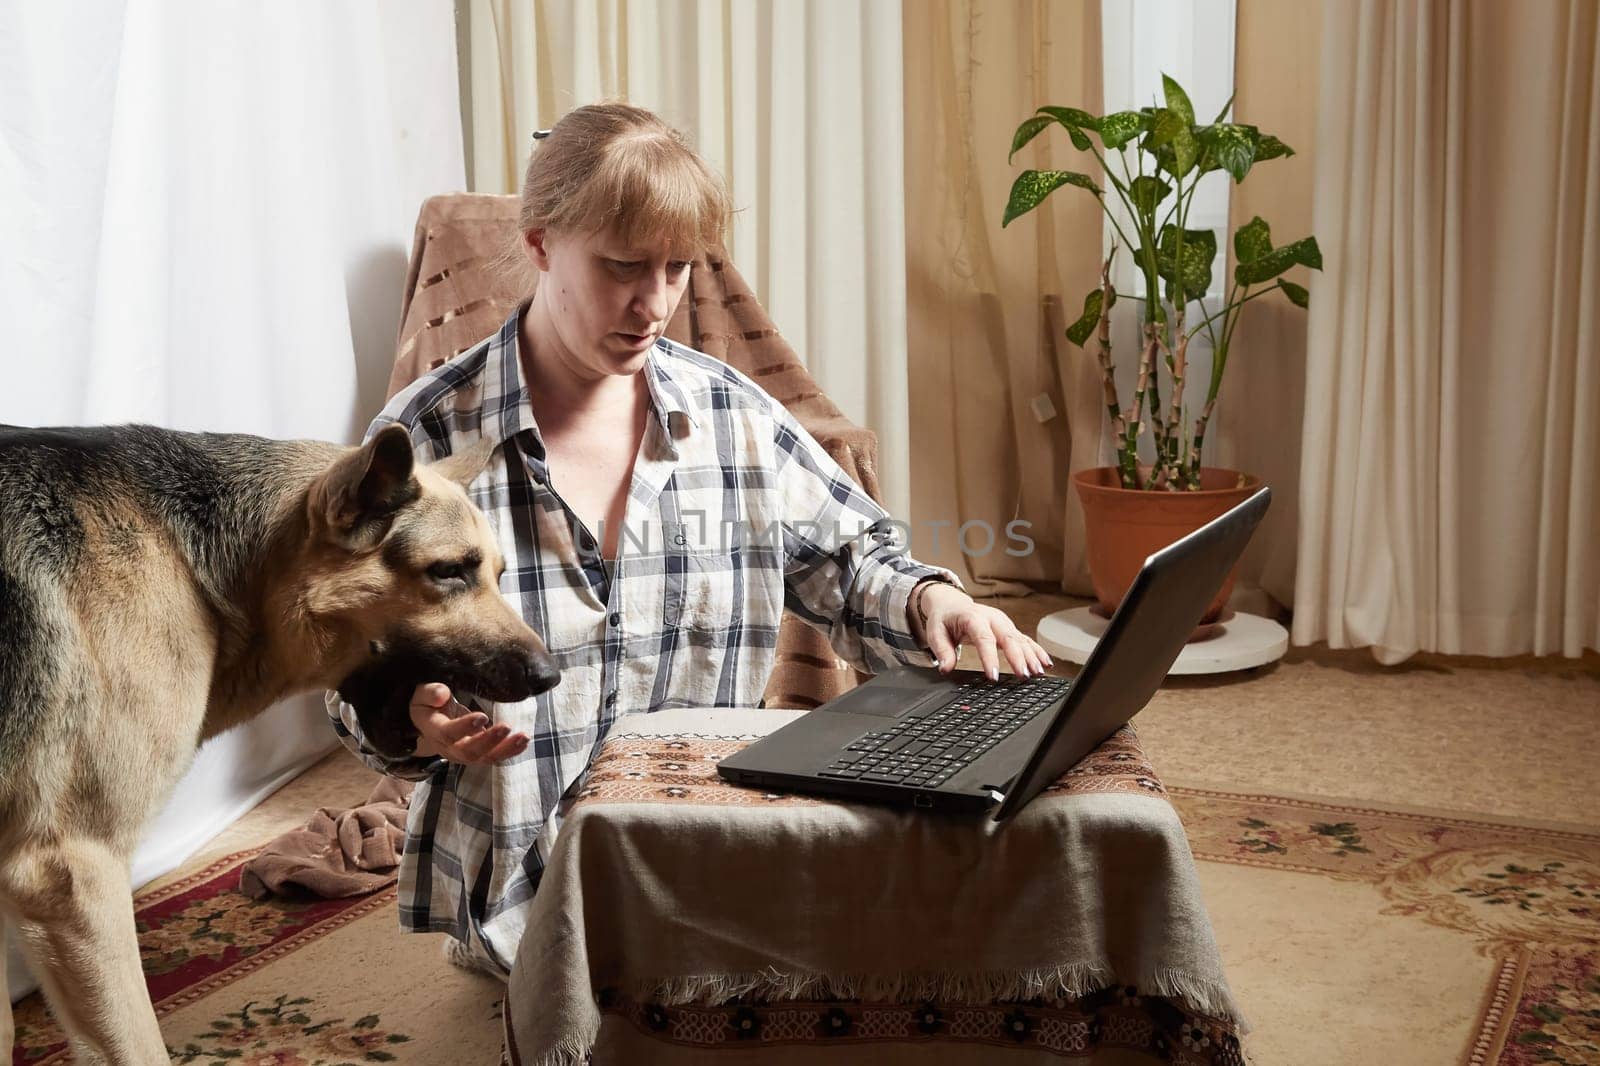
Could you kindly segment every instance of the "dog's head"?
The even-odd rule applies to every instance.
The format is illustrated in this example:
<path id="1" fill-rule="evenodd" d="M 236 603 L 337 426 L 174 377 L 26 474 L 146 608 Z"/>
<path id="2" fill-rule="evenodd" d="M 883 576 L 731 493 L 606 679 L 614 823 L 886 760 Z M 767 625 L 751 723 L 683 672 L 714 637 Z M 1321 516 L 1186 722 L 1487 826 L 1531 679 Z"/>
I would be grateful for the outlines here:
<path id="1" fill-rule="evenodd" d="M 417 684 L 440 681 L 461 701 L 473 694 L 497 702 L 517 702 L 554 687 L 560 675 L 542 641 L 500 594 L 499 583 L 505 565 L 486 517 L 469 501 L 463 488 L 482 468 L 490 452 L 486 446 L 427 465 L 416 465 L 408 433 L 391 425 L 336 462 L 314 482 L 306 499 L 312 543 L 302 596 L 306 608 L 323 626 L 362 648 L 360 660 L 338 686 L 344 698 L 358 709 L 365 734 L 388 755 L 410 752 L 417 736 L 409 721 L 409 697 Z"/>

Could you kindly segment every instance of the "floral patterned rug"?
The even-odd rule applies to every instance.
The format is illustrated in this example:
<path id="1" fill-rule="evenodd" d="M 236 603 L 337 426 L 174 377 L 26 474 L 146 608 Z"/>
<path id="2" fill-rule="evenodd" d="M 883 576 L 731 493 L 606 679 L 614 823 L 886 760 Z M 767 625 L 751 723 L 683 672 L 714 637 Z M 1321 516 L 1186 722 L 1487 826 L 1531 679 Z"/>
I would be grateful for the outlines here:
<path id="1" fill-rule="evenodd" d="M 1172 800 L 1182 815 L 1196 860 L 1293 872 L 1373 885 L 1383 899 L 1378 915 L 1420 922 L 1464 936 L 1487 964 L 1481 1003 L 1457 1056 L 1427 1059 L 1474 1065 L 1600 1064 L 1600 831 L 1500 824 L 1471 819 L 1233 793 L 1171 788 Z M 1449 1052 L 1449 1048 L 1418 1048 L 1419 1052 Z"/>
<path id="2" fill-rule="evenodd" d="M 437 937 L 401 937 L 396 927 L 394 888 L 351 899 L 274 899 L 258 902 L 238 891 L 240 867 L 255 851 L 231 854 L 136 900 L 136 916 L 147 983 L 174 1063 L 219 1066 L 338 1066 L 362 1063 L 461 1063 L 499 1061 L 500 984 L 443 966 Z M 40 995 L 33 994 L 14 1007 L 17 1034 L 11 1060 L 14 1066 L 68 1063 L 72 1058 Z"/>
<path id="3" fill-rule="evenodd" d="M 1168 789 L 1186 824 L 1235 991 L 1257 1027 L 1244 1046 L 1249 1061 L 1267 1066 L 1360 1061 L 1512 1066 L 1600 1064 L 1600 833 L 1577 828 L 1525 827 L 1437 814 L 1176 787 Z M 492 1064 L 500 1061 L 500 985 L 446 965 L 436 937 L 403 936 L 396 931 L 393 890 L 351 900 L 250 900 L 237 891 L 238 869 L 250 851 L 218 858 L 137 900 L 138 923 L 150 988 L 175 1062 L 205 1066 L 340 1066 L 365 1063 Z M 67 1051 L 38 995 L 18 1004 L 13 1066 L 67 1062 Z M 1326 957 L 1361 968 L 1329 975 L 1325 987 L 1357 995 L 1370 1014 L 1324 1021 L 1313 1011 L 1318 928 L 1340 929 Z M 1438 1016 L 1406 1022 L 1411 1042 L 1371 1036 L 1406 995 Z M 1153 1060 L 1182 1061 L 1194 1050 L 1174 1040 Z M 1414 956 L 1415 945 L 1439 949 L 1451 965 Z M 1248 939 L 1253 925 L 1270 930 L 1265 951 Z M 1304 980 L 1305 988 L 1290 988 L 1275 1007 L 1272 990 Z M 1328 1030 L 1345 1025 L 1342 1045 Z"/>

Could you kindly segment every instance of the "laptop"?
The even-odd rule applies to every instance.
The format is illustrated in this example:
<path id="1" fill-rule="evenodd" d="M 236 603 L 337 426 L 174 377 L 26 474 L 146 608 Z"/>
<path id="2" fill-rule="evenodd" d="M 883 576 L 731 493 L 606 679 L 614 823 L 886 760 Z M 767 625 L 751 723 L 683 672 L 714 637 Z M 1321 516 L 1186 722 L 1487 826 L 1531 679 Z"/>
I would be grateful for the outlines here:
<path id="1" fill-rule="evenodd" d="M 1187 536 L 1148 557 L 1077 677 L 1004 678 L 992 683 L 979 671 L 955 671 L 947 677 L 932 669 L 911 668 L 882 674 L 720 761 L 718 774 L 733 784 L 798 791 L 952 812 L 991 812 L 995 820 L 1006 820 L 1139 712 L 1157 690 L 1269 507 L 1270 489 L 1262 488 L 1247 500 Z"/>

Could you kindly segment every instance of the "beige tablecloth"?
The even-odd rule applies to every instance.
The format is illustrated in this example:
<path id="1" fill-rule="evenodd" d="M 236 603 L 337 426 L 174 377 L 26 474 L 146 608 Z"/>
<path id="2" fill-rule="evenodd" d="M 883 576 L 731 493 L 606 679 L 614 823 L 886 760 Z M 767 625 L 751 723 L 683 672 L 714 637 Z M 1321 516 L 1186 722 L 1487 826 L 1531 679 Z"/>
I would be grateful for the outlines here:
<path id="1" fill-rule="evenodd" d="M 1064 1055 L 1093 1062 L 1237 1062 L 1242 1020 L 1227 987 L 1182 826 L 1130 729 L 1121 731 L 1003 826 L 974 816 L 942 816 L 727 786 L 715 775 L 716 760 L 795 717 L 791 711 L 684 710 L 621 719 L 575 796 L 539 889 L 506 996 L 507 1060 L 517 1066 L 595 1062 L 831 1063 L 1057 1061 Z"/>

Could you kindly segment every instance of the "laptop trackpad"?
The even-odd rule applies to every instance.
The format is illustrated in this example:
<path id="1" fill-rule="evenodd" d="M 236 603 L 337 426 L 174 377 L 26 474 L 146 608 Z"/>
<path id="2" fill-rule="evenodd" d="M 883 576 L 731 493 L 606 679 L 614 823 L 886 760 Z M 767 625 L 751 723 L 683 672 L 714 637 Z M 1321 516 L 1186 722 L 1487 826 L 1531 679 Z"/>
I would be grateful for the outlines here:
<path id="1" fill-rule="evenodd" d="M 924 703 L 939 698 L 947 698 L 949 693 L 938 688 L 931 692 L 925 687 L 898 687 L 885 685 L 881 686 L 864 686 L 856 690 L 838 709 L 846 713 L 890 717 L 895 717 L 910 711 Z"/>

